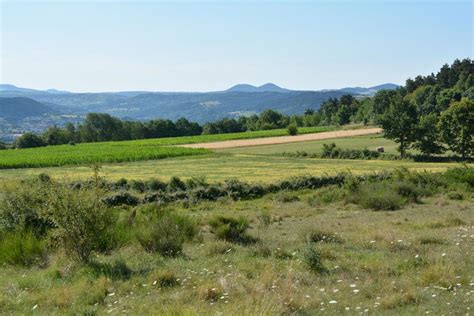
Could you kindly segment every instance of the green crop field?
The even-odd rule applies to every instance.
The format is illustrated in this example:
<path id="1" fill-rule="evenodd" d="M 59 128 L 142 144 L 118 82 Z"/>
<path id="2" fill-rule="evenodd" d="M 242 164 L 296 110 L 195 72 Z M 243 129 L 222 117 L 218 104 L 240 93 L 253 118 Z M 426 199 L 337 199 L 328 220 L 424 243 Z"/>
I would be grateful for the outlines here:
<path id="1" fill-rule="evenodd" d="M 245 139 L 287 135 L 286 129 L 273 130 L 225 134 L 205 135 L 182 137 L 152 139 L 128 141 L 78 144 L 74 146 L 69 145 L 51 146 L 46 147 L 0 151 L 0 169 L 19 168 L 29 168 L 71 165 L 88 164 L 94 162 L 106 163 L 113 162 L 121 162 L 147 160 L 158 159 L 201 154 L 209 152 L 203 149 L 197 149 L 170 147 L 163 147 L 173 145 L 241 139 Z M 332 128 L 324 127 L 309 127 L 300 129 L 300 133 L 316 133 L 330 130 Z"/>

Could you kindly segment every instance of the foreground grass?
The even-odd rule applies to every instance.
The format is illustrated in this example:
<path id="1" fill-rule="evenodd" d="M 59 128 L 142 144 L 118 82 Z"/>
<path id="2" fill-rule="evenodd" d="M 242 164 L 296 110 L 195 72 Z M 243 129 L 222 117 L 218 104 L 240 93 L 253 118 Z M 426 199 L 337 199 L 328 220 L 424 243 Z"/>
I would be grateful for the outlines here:
<path id="1" fill-rule="evenodd" d="M 473 246 L 474 204 L 472 195 L 465 195 L 463 200 L 451 200 L 447 194 L 441 193 L 393 212 L 375 212 L 334 199 L 321 198 L 333 190 L 320 189 L 271 194 L 254 201 L 234 201 L 226 199 L 216 202 L 203 202 L 190 206 L 183 204 L 172 205 L 180 214 L 187 215 L 201 223 L 201 231 L 196 241 L 186 245 L 183 256 L 168 258 L 146 252 L 137 243 L 128 243 L 106 255 L 93 258 L 99 263 L 111 263 L 121 259 L 131 270 L 130 274 L 102 274 L 90 267 L 74 263 L 60 252 L 52 254 L 45 265 L 28 268 L 5 266 L 0 269 L 0 309 L 2 313 L 51 315 L 68 313 L 77 314 L 145 314 L 260 315 L 295 314 L 299 315 L 357 313 L 384 315 L 444 314 L 461 315 L 468 314 L 473 303 L 474 265 Z M 258 240 L 255 244 L 245 245 L 216 240 L 207 223 L 217 215 L 244 217 L 250 221 L 249 234 Z M 325 273 L 316 273 L 309 270 L 304 259 L 305 250 L 308 246 L 307 232 L 319 232 L 332 238 L 310 244 L 320 251 Z M 127 215 L 133 211 L 125 209 Z"/>
<path id="2" fill-rule="evenodd" d="M 227 134 L 205 135 L 127 141 L 78 144 L 74 146 L 68 145 L 52 146 L 36 148 L 0 151 L 0 169 L 21 168 L 30 168 L 71 165 L 81 165 L 92 163 L 100 163 L 123 162 L 149 160 L 194 155 L 210 152 L 203 149 L 196 149 L 172 147 L 164 147 L 174 145 L 240 139 L 256 138 L 287 135 L 286 129 L 270 130 Z M 331 130 L 329 127 L 308 127 L 299 129 L 300 133 L 316 133 Z"/>
<path id="3" fill-rule="evenodd" d="M 231 178 L 235 178 L 252 182 L 271 182 L 282 178 L 282 174 L 286 177 L 301 175 L 312 175 L 317 176 L 325 174 L 333 174 L 344 171 L 349 171 L 355 174 L 359 174 L 383 170 L 390 170 L 401 167 L 405 167 L 411 170 L 443 171 L 450 167 L 459 166 L 455 163 L 419 163 L 404 161 L 360 160 L 325 159 L 304 159 L 276 156 L 225 154 L 213 154 L 188 157 L 179 157 L 171 159 L 110 164 L 103 164 L 101 171 L 107 180 L 117 180 L 121 178 L 136 179 L 158 178 L 162 180 L 167 180 L 175 175 L 185 179 L 193 177 L 205 178 L 211 182 L 221 181 Z M 41 173 L 46 173 L 55 179 L 76 180 L 82 180 L 90 177 L 90 168 L 86 166 L 69 166 L 57 168 L 39 168 L 0 170 L 0 182 L 15 181 L 32 177 Z"/>

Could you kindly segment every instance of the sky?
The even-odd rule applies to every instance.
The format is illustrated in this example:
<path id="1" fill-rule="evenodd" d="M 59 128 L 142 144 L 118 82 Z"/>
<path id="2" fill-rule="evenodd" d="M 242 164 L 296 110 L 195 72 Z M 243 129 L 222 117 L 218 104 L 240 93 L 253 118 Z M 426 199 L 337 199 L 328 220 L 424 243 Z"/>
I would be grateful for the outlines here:
<path id="1" fill-rule="evenodd" d="M 457 58 L 473 57 L 473 1 L 286 1 L 216 1 L 208 2 L 186 1 L 54 1 L 50 2 L 11 0 L 0 0 L 0 82 L 36 89 L 57 89 L 79 92 L 118 91 L 219 91 L 240 83 L 259 85 L 270 82 L 286 88 L 301 90 L 315 90 L 353 86 L 371 86 L 389 82 L 401 84 L 409 77 L 438 71 L 443 64 L 452 62 Z"/>

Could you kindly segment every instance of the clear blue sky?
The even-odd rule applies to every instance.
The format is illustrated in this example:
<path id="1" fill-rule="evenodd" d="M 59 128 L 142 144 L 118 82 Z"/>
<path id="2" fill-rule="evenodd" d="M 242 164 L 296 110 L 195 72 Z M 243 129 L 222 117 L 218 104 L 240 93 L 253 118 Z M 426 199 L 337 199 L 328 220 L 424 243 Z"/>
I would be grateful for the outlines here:
<path id="1" fill-rule="evenodd" d="M 456 58 L 473 57 L 473 2 L 439 1 L 324 1 L 299 1 L 184 2 L 64 1 L 47 2 L 29 1 L 1 1 L 1 13 L 0 82 L 41 89 L 54 88 L 75 91 L 109 91 L 132 90 L 173 91 L 204 91 L 221 90 L 238 83 L 262 84 L 270 81 L 286 88 L 312 90 L 350 86 L 370 86 L 386 82 L 403 83 L 407 77 L 435 72 L 445 63 L 450 63 Z"/>

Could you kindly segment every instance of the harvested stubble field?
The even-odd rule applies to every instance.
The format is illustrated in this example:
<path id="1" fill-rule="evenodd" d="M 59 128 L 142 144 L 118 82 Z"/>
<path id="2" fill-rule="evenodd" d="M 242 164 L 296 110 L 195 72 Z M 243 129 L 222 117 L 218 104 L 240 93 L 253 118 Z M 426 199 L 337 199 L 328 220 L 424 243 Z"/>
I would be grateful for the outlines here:
<path id="1" fill-rule="evenodd" d="M 121 178 L 134 179 L 141 179 L 158 178 L 164 180 L 177 176 L 187 179 L 193 177 L 204 178 L 212 182 L 221 181 L 231 178 L 254 182 L 270 182 L 286 177 L 301 175 L 314 175 L 333 174 L 344 171 L 348 171 L 355 174 L 359 174 L 383 170 L 391 170 L 395 168 L 404 167 L 414 170 L 442 171 L 448 168 L 460 165 L 455 163 L 424 163 L 404 161 L 366 160 L 320 159 L 305 159 L 266 155 L 242 154 L 210 154 L 190 157 L 180 157 L 168 159 L 107 164 L 103 164 L 101 170 L 104 177 L 109 180 L 117 180 Z M 91 170 L 88 166 L 63 166 L 65 167 L 17 169 L 0 170 L 0 181 L 10 181 L 28 178 L 41 173 L 46 173 L 55 179 L 78 180 L 89 178 Z"/>

